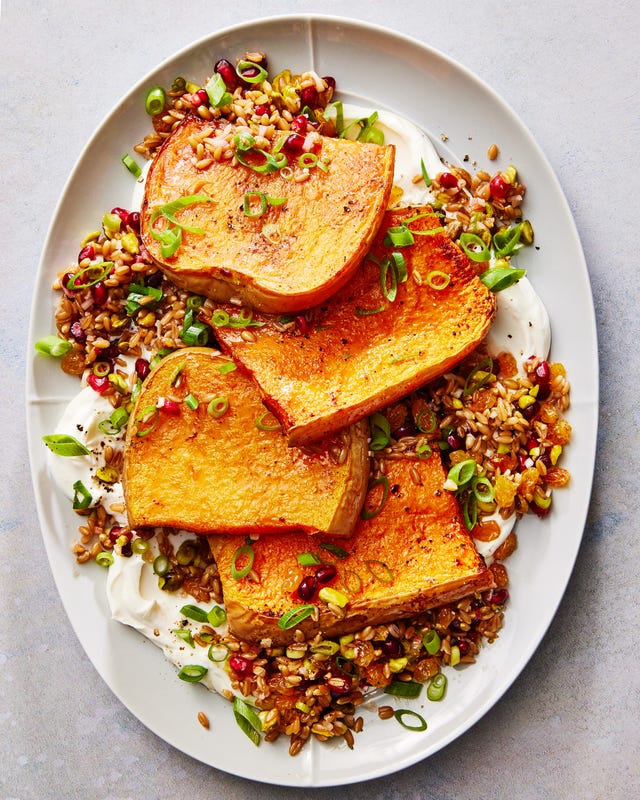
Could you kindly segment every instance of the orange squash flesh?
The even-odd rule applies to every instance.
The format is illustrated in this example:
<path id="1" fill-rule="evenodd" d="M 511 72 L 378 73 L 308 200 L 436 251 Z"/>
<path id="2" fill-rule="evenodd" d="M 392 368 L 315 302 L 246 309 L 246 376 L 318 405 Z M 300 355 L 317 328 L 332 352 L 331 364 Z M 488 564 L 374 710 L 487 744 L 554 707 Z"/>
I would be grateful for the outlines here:
<path id="1" fill-rule="evenodd" d="M 309 617 L 296 626 L 308 638 L 320 633 L 328 637 L 355 631 L 364 627 L 393 621 L 492 587 L 493 578 L 463 524 L 457 502 L 451 493 L 441 488 L 446 478 L 439 454 L 435 453 L 427 460 L 391 459 L 387 461 L 388 497 L 379 514 L 367 520 L 359 519 L 352 538 L 339 540 L 334 537 L 311 537 L 299 534 L 284 536 L 262 537 L 253 544 L 255 554 L 253 569 L 259 580 L 234 580 L 231 576 L 231 562 L 238 540 L 228 536 L 211 536 L 210 545 L 218 564 L 230 631 L 240 638 L 257 642 L 268 637 L 275 645 L 292 641 L 296 629 L 284 630 L 277 625 L 281 615 L 303 602 L 294 592 L 304 576 L 314 574 L 315 567 L 300 567 L 297 557 L 300 553 L 313 552 L 337 567 L 338 575 L 329 585 L 349 598 L 342 617 L 333 612 L 326 603 L 314 597 L 319 612 L 317 620 Z M 382 488 L 371 489 L 364 506 L 371 512 L 380 504 Z M 347 557 L 338 558 L 319 543 L 335 544 L 346 551 Z"/>
<path id="2" fill-rule="evenodd" d="M 124 457 L 123 482 L 130 527 L 169 526 L 206 534 L 213 532 L 244 533 L 269 533 L 289 531 L 324 532 L 345 536 L 350 534 L 365 496 L 369 469 L 367 446 L 368 426 L 364 423 L 351 428 L 314 450 L 304 451 L 289 447 L 281 430 L 260 430 L 255 423 L 266 412 L 254 383 L 239 370 L 220 372 L 232 362 L 208 348 L 185 348 L 166 357 L 144 382 L 128 425 Z M 211 398 L 227 398 L 228 410 L 217 418 L 207 412 Z M 177 401 L 178 413 L 152 409 L 159 404 L 159 397 Z M 190 394 L 198 400 L 198 408 L 192 409 L 183 400 Z M 263 426 L 270 427 L 275 423 L 270 413 Z M 343 458 L 337 456 L 344 449 Z"/>
<path id="3" fill-rule="evenodd" d="M 163 271 L 176 285 L 224 302 L 234 297 L 251 307 L 274 313 L 305 309 L 324 301 L 348 281 L 369 247 L 385 212 L 393 183 L 394 145 L 384 146 L 323 137 L 319 158 L 328 161 L 327 171 L 317 167 L 310 169 L 308 180 L 286 179 L 280 171 L 262 174 L 242 165 L 233 166 L 230 160 L 214 161 L 206 168 L 197 170 L 192 141 L 208 132 L 215 136 L 215 125 L 189 115 L 163 145 L 150 167 L 141 213 L 141 234 L 144 245 Z M 204 193 L 215 201 L 187 206 L 175 215 L 182 225 L 200 227 L 203 234 L 184 231 L 181 245 L 173 256 L 163 257 L 160 242 L 150 233 L 153 210 L 182 196 Z M 249 191 L 249 212 L 254 215 L 261 209 L 256 193 L 261 192 L 270 198 L 286 198 L 284 205 L 267 205 L 263 215 L 247 216 L 242 206 Z M 154 229 L 161 229 L 165 222 L 160 218 L 153 223 Z M 291 165 L 300 172 L 295 158 Z"/>
<path id="4" fill-rule="evenodd" d="M 440 223 L 428 207 L 387 212 L 371 252 L 376 260 L 367 257 L 351 281 L 328 301 L 315 309 L 309 332 L 282 329 L 278 322 L 267 316 L 256 316 L 265 325 L 254 329 L 256 342 L 246 342 L 236 329 L 220 328 L 215 332 L 222 347 L 251 373 L 263 393 L 265 403 L 281 421 L 292 445 L 318 439 L 389 404 L 450 369 L 476 347 L 487 332 L 497 309 L 493 294 L 481 283 L 467 257 L 443 232 L 418 235 L 438 228 Z M 408 272 L 408 281 L 398 284 L 396 299 L 391 303 L 382 292 L 379 262 L 394 252 L 402 253 Z M 418 214 L 427 214 L 409 223 L 416 243 L 406 247 L 384 246 L 386 229 Z M 448 285 L 439 289 L 429 286 L 430 276 Z"/>

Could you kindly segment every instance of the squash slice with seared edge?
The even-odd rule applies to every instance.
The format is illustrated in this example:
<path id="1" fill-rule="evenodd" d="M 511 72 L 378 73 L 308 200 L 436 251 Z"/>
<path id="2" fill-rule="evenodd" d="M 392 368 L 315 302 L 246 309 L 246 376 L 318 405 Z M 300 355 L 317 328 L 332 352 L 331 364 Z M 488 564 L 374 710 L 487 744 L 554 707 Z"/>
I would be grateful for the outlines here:
<path id="1" fill-rule="evenodd" d="M 388 211 L 371 252 L 350 282 L 341 291 L 302 320 L 283 326 L 283 319 L 256 314 L 253 341 L 247 341 L 237 329 L 221 326 L 215 331 L 222 348 L 246 368 L 258 383 L 266 404 L 281 421 L 292 445 L 319 439 L 387 405 L 448 371 L 478 345 L 490 327 L 496 308 L 495 296 L 483 285 L 466 255 L 446 236 L 431 208 Z M 389 229 L 402 241 L 410 239 L 404 233 L 409 230 L 413 245 L 385 244 Z"/>
<path id="2" fill-rule="evenodd" d="M 254 642 L 269 639 L 276 645 L 292 641 L 298 629 L 309 639 L 319 633 L 326 637 L 332 637 L 406 617 L 494 586 L 493 577 L 463 524 L 458 504 L 454 496 L 442 488 L 446 476 L 438 452 L 425 460 L 391 459 L 387 461 L 386 482 L 372 487 L 365 502 L 364 513 L 370 519 L 359 519 L 352 538 L 341 540 L 331 537 L 313 537 L 297 534 L 260 538 L 252 544 L 254 555 L 252 580 L 232 578 L 231 569 L 238 538 L 227 536 L 210 537 L 210 546 L 218 565 L 230 631 L 240 638 Z M 326 601 L 318 591 L 324 586 L 318 581 L 316 594 L 308 600 L 301 600 L 295 591 L 304 577 L 316 575 L 317 565 L 301 566 L 297 556 L 310 553 L 336 568 L 335 578 L 323 585 L 339 593 Z M 306 605 L 316 609 L 297 624 L 287 627 L 284 622 L 295 608 Z"/>
<path id="3" fill-rule="evenodd" d="M 201 533 L 226 532 L 235 534 L 297 531 L 330 533 L 339 536 L 350 535 L 364 500 L 369 472 L 366 423 L 353 426 L 313 449 L 290 448 L 277 423 L 264 407 L 254 383 L 227 358 L 208 348 L 184 348 L 169 355 L 146 378 L 129 420 L 124 455 L 123 484 L 130 527 L 168 526 Z"/>
<path id="4" fill-rule="evenodd" d="M 234 166 L 230 160 L 213 161 L 207 168 L 197 169 L 192 142 L 209 134 L 215 137 L 215 125 L 190 115 L 177 127 L 156 156 L 148 173 L 141 213 L 141 232 L 144 245 L 165 274 L 178 286 L 223 302 L 234 298 L 251 307 L 269 312 L 290 312 L 315 306 L 337 291 L 350 278 L 372 242 L 387 207 L 393 180 L 395 147 L 323 137 L 317 157 L 326 168 L 310 167 L 308 180 L 287 179 L 279 169 L 265 174 L 241 164 Z M 181 227 L 181 243 L 173 255 L 164 255 L 157 234 L 170 229 L 172 224 L 158 210 L 177 199 L 198 196 L 212 199 L 191 203 L 172 214 Z M 299 172 L 303 169 L 294 158 L 289 168 Z"/>

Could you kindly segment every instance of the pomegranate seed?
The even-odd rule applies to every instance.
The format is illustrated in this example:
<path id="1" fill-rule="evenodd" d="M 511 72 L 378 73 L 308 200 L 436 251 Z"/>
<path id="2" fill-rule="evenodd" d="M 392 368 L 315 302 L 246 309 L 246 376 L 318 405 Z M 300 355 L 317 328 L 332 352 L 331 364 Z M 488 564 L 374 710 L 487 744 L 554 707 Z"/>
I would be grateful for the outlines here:
<path id="1" fill-rule="evenodd" d="M 467 656 L 470 650 L 470 645 L 468 641 L 461 639 L 457 643 L 459 650 L 461 656 Z"/>
<path id="2" fill-rule="evenodd" d="M 394 637 L 389 637 L 381 643 L 380 649 L 387 658 L 399 658 L 403 653 L 403 649 L 400 640 Z"/>
<path id="3" fill-rule="evenodd" d="M 92 389 L 98 393 L 103 393 L 108 389 L 110 384 L 108 376 L 98 376 L 93 373 L 90 373 L 87 379 L 88 384 Z"/>
<path id="4" fill-rule="evenodd" d="M 298 115 L 292 120 L 291 125 L 291 130 L 302 135 L 306 134 L 308 126 L 308 121 L 306 116 L 302 115 Z"/>
<path id="5" fill-rule="evenodd" d="M 108 298 L 108 290 L 104 283 L 101 282 L 101 281 L 91 286 L 91 292 L 94 303 L 98 306 L 103 306 L 107 302 Z"/>
<path id="6" fill-rule="evenodd" d="M 549 382 L 551 378 L 551 372 L 549 364 L 546 360 L 542 360 L 538 365 L 535 370 L 535 374 L 537 379 L 544 382 Z"/>
<path id="7" fill-rule="evenodd" d="M 129 212 L 127 210 L 120 207 L 116 207 L 111 210 L 111 214 L 114 214 L 120 217 L 120 218 L 125 225 L 128 223 Z"/>
<path id="8" fill-rule="evenodd" d="M 523 471 L 532 466 L 532 461 L 527 453 L 523 451 L 519 451 L 517 456 L 519 469 Z"/>
<path id="9" fill-rule="evenodd" d="M 192 94 L 192 105 L 196 108 L 202 105 L 209 105 L 209 98 L 207 93 L 205 89 L 200 89 Z"/>
<path id="10" fill-rule="evenodd" d="M 544 453 L 536 460 L 541 462 L 547 469 L 547 470 L 551 468 L 552 466 L 551 459 L 548 453 Z"/>
<path id="11" fill-rule="evenodd" d="M 247 88 L 255 86 L 252 80 L 258 77 L 260 73 L 259 67 L 248 67 L 242 71 L 242 75 L 240 78 L 241 83 Z"/>
<path id="12" fill-rule="evenodd" d="M 128 217 L 127 224 L 130 228 L 138 232 L 140 228 L 140 212 L 134 211 L 129 213 Z"/>
<path id="13" fill-rule="evenodd" d="M 135 360 L 135 369 L 136 373 L 141 380 L 144 380 L 148 375 L 150 371 L 150 365 L 148 360 L 144 358 L 140 357 Z"/>
<path id="14" fill-rule="evenodd" d="M 530 422 L 537 414 L 539 411 L 541 405 L 537 401 L 532 404 L 521 411 L 522 415 Z"/>
<path id="15" fill-rule="evenodd" d="M 306 106 L 313 107 L 319 105 L 319 97 L 318 92 L 314 86 L 308 86 L 301 89 L 299 93 L 300 99 L 302 106 Z"/>
<path id="16" fill-rule="evenodd" d="M 254 114 L 260 117 L 265 115 L 269 115 L 269 107 L 265 104 L 261 104 L 256 106 L 254 110 Z"/>
<path id="17" fill-rule="evenodd" d="M 109 533 L 109 537 L 111 541 L 115 543 L 118 538 L 124 529 L 120 526 L 114 525 L 111 529 Z"/>
<path id="18" fill-rule="evenodd" d="M 451 172 L 446 172 L 441 174 L 439 179 L 440 185 L 444 188 L 450 189 L 458 187 L 458 179 Z"/>
<path id="19" fill-rule="evenodd" d="M 343 675 L 345 676 L 335 676 L 331 677 L 327 680 L 327 684 L 330 690 L 333 694 L 340 695 L 348 694 L 352 689 L 353 681 L 349 676 Z"/>
<path id="20" fill-rule="evenodd" d="M 500 605 L 504 605 L 509 597 L 509 592 L 505 587 L 500 589 L 491 590 L 488 598 L 488 602 L 493 604 Z"/>
<path id="21" fill-rule="evenodd" d="M 328 583 L 332 580 L 337 576 L 337 568 L 332 564 L 323 564 L 318 566 L 316 570 L 316 578 L 320 583 L 324 584 Z"/>
<path id="22" fill-rule="evenodd" d="M 244 678 L 250 675 L 253 671 L 252 662 L 248 659 L 239 655 L 234 655 L 229 658 L 229 666 L 239 678 Z"/>
<path id="23" fill-rule="evenodd" d="M 68 288 L 68 284 L 74 277 L 74 272 L 66 272 L 61 281 L 61 285 L 64 292 L 68 297 L 72 298 L 75 294 L 75 290 Z"/>
<path id="24" fill-rule="evenodd" d="M 463 449 L 464 444 L 462 439 L 459 435 L 452 431 L 447 437 L 447 443 L 452 450 L 458 450 Z"/>
<path id="25" fill-rule="evenodd" d="M 176 415 L 180 413 L 180 404 L 173 400 L 165 397 L 160 409 L 166 413 L 173 415 Z"/>
<path id="26" fill-rule="evenodd" d="M 297 133 L 292 133 L 285 141 L 282 149 L 287 155 L 294 156 L 299 156 L 303 152 L 305 140 L 304 136 Z"/>
<path id="27" fill-rule="evenodd" d="M 95 249 L 93 245 L 89 244 L 81 249 L 78 255 L 78 263 L 85 259 L 93 259 L 95 256 Z"/>
<path id="28" fill-rule="evenodd" d="M 308 334 L 311 330 L 311 324 L 307 318 L 303 315 L 297 315 L 295 318 L 296 326 L 302 335 Z"/>
<path id="29" fill-rule="evenodd" d="M 504 179 L 500 173 L 497 173 L 490 182 L 490 193 L 492 198 L 497 199 L 505 199 L 509 191 L 510 186 Z"/>
<path id="30" fill-rule="evenodd" d="M 330 76 L 324 76 L 322 79 L 327 85 L 329 89 L 334 90 L 335 90 L 336 86 L 336 79 Z"/>
<path id="31" fill-rule="evenodd" d="M 77 321 L 73 322 L 70 328 L 70 332 L 73 337 L 77 341 L 81 343 L 86 340 L 86 334 L 81 325 L 79 321 L 75 320 Z"/>
<path id="32" fill-rule="evenodd" d="M 158 271 L 149 275 L 145 278 L 145 285 L 155 288 L 159 288 L 162 282 L 164 276 L 162 272 Z"/>
<path id="33" fill-rule="evenodd" d="M 529 452 L 533 449 L 539 447 L 539 443 L 535 438 L 531 437 L 529 437 L 526 443 L 526 447 Z"/>
<path id="34" fill-rule="evenodd" d="M 394 437 L 398 439 L 408 436 L 418 436 L 418 431 L 413 422 L 407 421 L 394 431 Z"/>
<path id="35" fill-rule="evenodd" d="M 231 92 L 238 86 L 238 77 L 234 66 L 226 59 L 221 59 L 214 65 L 214 71 L 222 76 L 222 78 L 228 91 Z"/>
<path id="36" fill-rule="evenodd" d="M 305 576 L 300 583 L 296 591 L 297 595 L 302 601 L 307 602 L 311 600 L 315 594 L 317 587 L 317 582 L 315 576 Z"/>

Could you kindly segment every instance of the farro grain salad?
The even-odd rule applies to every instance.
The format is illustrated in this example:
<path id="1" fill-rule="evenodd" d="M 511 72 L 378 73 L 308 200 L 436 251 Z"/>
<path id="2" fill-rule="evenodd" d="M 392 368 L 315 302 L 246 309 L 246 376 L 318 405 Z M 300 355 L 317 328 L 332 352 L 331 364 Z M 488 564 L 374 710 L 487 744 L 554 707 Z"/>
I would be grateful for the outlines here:
<path id="1" fill-rule="evenodd" d="M 79 533 L 71 548 L 78 563 L 94 562 L 107 569 L 107 593 L 113 618 L 138 629 L 163 649 L 185 682 L 200 683 L 228 698 L 239 726 L 255 744 L 289 736 L 289 753 L 295 756 L 309 739 L 343 739 L 350 748 L 371 712 L 420 733 L 429 723 L 411 704 L 416 697 L 445 703 L 449 670 L 475 661 L 508 619 L 508 558 L 518 546 L 514 523 L 525 514 L 553 514 L 553 490 L 570 482 L 560 458 L 570 439 L 568 382 L 563 365 L 550 359 L 548 314 L 516 260 L 519 249 L 534 245 L 534 228 L 523 212 L 525 189 L 514 166 L 492 173 L 444 163 L 422 131 L 395 114 L 341 103 L 334 78 L 286 70 L 271 75 L 265 53 L 251 52 L 234 62 L 220 59 L 209 77 L 178 76 L 170 87 L 151 86 L 145 99 L 151 132 L 116 167 L 131 172 L 131 195 L 79 237 L 77 261 L 61 265 L 55 285 L 57 333 L 35 345 L 78 379 L 78 390 L 55 431 L 45 438 L 52 477 L 79 516 Z M 193 724 L 210 725 L 204 710 Z M 305 263 L 287 271 L 302 251 Z"/>

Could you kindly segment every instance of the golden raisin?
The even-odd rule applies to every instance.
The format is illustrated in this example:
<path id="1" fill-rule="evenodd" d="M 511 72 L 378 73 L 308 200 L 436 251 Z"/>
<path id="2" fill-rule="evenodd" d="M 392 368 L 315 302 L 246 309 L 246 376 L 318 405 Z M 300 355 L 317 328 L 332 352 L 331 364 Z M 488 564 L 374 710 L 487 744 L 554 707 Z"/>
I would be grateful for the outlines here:
<path id="1" fill-rule="evenodd" d="M 514 357 L 511 353 L 505 352 L 498 355 L 499 374 L 504 377 L 512 377 L 516 375 L 518 371 L 517 363 Z"/>
<path id="2" fill-rule="evenodd" d="M 556 423 L 550 426 L 547 438 L 554 444 L 564 445 L 568 443 L 571 437 L 572 427 L 565 419 L 559 419 Z"/>
<path id="3" fill-rule="evenodd" d="M 559 467 L 553 467 L 547 471 L 545 478 L 547 485 L 553 487 L 565 487 L 569 482 L 570 478 L 570 474 L 566 469 Z"/>
<path id="4" fill-rule="evenodd" d="M 533 468 L 527 468 L 522 474 L 520 483 L 518 487 L 518 493 L 525 497 L 528 501 L 532 500 L 534 491 L 536 487 L 541 481 L 541 476 L 537 469 Z"/>
<path id="5" fill-rule="evenodd" d="M 496 550 L 494 553 L 494 558 L 498 561 L 502 561 L 509 557 L 517 548 L 517 535 L 512 531 Z M 496 574 L 493 567 L 498 565 L 492 565 L 492 572 L 494 572 L 494 580 Z M 504 585 L 503 583 L 498 585 Z"/>
<path id="6" fill-rule="evenodd" d="M 502 563 L 494 562 L 490 568 L 495 583 L 497 588 L 502 588 L 508 586 L 509 580 L 507 570 Z"/>
<path id="7" fill-rule="evenodd" d="M 485 542 L 490 542 L 495 540 L 500 534 L 500 525 L 494 520 L 489 520 L 485 522 L 479 521 L 473 529 L 472 534 L 474 539 Z"/>
<path id="8" fill-rule="evenodd" d="M 566 377 L 566 370 L 564 366 L 561 362 L 554 362 L 550 364 L 551 381 L 558 376 Z"/>
<path id="9" fill-rule="evenodd" d="M 517 488 L 514 483 L 506 477 L 502 475 L 496 477 L 494 493 L 495 500 L 499 508 L 508 508 L 513 504 L 515 496 L 517 492 Z"/>

